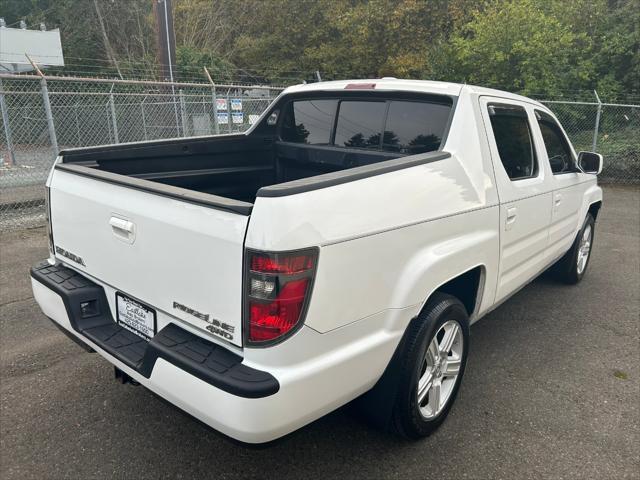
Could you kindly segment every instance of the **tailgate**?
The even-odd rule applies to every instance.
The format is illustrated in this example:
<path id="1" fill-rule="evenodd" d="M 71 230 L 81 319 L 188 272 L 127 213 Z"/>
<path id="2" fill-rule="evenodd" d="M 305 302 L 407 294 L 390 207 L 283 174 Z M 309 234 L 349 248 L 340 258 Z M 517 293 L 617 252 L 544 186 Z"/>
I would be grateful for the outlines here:
<path id="1" fill-rule="evenodd" d="M 243 244 L 249 216 L 225 211 L 82 176 L 56 169 L 51 182 L 51 218 L 56 255 L 60 260 L 134 298 L 200 329 L 208 329 L 216 336 L 239 346 L 242 342 L 242 280 Z M 218 327 L 226 323 L 224 333 Z"/>

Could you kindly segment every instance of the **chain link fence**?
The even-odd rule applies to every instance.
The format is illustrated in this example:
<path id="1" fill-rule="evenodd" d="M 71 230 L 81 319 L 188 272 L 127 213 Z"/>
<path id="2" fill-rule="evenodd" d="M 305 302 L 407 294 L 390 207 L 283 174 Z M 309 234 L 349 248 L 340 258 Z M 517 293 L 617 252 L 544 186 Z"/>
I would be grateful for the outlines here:
<path id="1" fill-rule="evenodd" d="M 241 132 L 249 128 L 258 118 L 280 91 L 280 87 L 174 83 L 28 76 L 0 75 L 0 228 L 43 224 L 44 184 L 58 151 L 69 148 L 160 139 Z"/>
<path id="2" fill-rule="evenodd" d="M 44 183 L 58 151 L 68 148 L 169 138 L 240 132 L 246 130 L 268 106 L 281 89 L 277 87 L 154 82 L 6 75 L 0 75 L 0 229 L 42 224 L 44 220 Z M 627 105 L 595 102 L 543 101 L 559 118 L 577 150 L 597 151 L 606 158 L 600 181 L 640 185 L 640 105 Z"/>
<path id="3" fill-rule="evenodd" d="M 602 103 L 596 102 L 540 101 L 555 113 L 562 124 L 571 140 L 576 151 L 595 151 L 602 154 L 604 158 L 603 170 L 598 179 L 600 183 L 635 184 L 640 184 L 640 105 Z"/>

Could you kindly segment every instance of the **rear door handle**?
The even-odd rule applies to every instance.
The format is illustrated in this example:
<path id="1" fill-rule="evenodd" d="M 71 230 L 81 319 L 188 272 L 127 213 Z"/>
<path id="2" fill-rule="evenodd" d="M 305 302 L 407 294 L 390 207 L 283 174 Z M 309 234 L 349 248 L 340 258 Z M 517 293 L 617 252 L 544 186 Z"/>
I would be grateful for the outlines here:
<path id="1" fill-rule="evenodd" d="M 119 239 L 127 243 L 132 244 L 135 239 L 135 225 L 130 221 L 126 219 L 118 217 L 112 216 L 109 221 L 109 223 L 115 236 Z"/>
<path id="2" fill-rule="evenodd" d="M 507 230 L 511 229 L 511 228 L 515 222 L 517 215 L 517 208 L 515 207 L 509 207 L 506 211 L 506 216 L 505 229 Z"/>
<path id="3" fill-rule="evenodd" d="M 560 194 L 556 194 L 555 197 L 554 201 L 556 206 L 560 205 L 562 201 L 562 195 Z"/>

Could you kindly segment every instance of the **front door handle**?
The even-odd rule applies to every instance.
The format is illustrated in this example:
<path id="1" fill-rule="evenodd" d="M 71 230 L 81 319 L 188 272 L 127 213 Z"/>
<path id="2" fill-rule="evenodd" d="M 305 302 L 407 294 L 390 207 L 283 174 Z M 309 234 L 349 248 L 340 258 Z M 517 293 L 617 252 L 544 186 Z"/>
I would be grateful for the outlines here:
<path id="1" fill-rule="evenodd" d="M 559 207 L 562 202 L 562 198 L 563 198 L 561 194 L 556 194 L 554 197 L 554 206 L 555 208 Z"/>
<path id="2" fill-rule="evenodd" d="M 517 208 L 515 207 L 509 207 L 506 211 L 506 216 L 505 229 L 508 230 L 512 227 L 516 220 L 517 214 Z"/>

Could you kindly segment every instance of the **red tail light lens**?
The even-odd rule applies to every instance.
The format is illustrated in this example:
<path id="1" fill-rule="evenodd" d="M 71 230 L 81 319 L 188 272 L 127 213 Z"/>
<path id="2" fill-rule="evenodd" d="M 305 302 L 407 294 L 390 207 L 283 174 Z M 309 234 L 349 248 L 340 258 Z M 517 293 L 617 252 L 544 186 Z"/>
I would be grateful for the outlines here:
<path id="1" fill-rule="evenodd" d="M 247 251 L 245 279 L 245 336 L 247 345 L 263 345 L 276 343 L 284 339 L 302 325 L 306 308 L 308 303 L 315 274 L 318 254 L 318 249 L 278 253 Z"/>
<path id="2" fill-rule="evenodd" d="M 250 270 L 265 273 L 276 273 L 293 274 L 302 272 L 313 268 L 313 261 L 312 257 L 304 255 L 282 256 L 282 254 L 276 256 L 258 255 L 254 254 L 251 258 L 251 263 Z"/>

